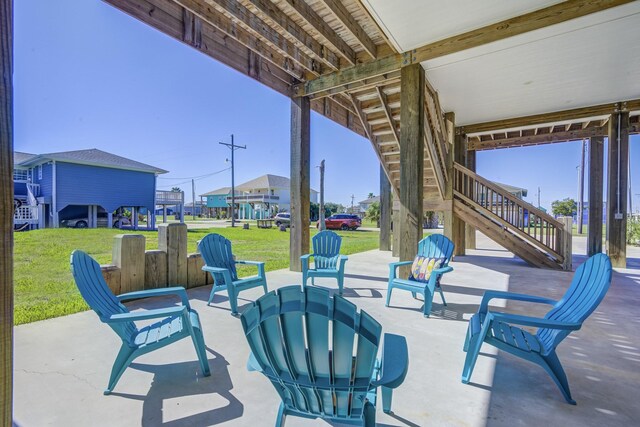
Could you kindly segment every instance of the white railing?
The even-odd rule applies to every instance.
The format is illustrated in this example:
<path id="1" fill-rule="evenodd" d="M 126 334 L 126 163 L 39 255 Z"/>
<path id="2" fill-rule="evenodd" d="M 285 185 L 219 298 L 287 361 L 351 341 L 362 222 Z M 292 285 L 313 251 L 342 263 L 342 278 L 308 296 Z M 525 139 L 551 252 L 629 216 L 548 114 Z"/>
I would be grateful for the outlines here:
<path id="1" fill-rule="evenodd" d="M 235 203 L 275 203 L 279 201 L 279 196 L 264 194 L 244 194 L 240 195 L 235 195 Z M 231 204 L 232 200 L 231 196 L 226 196 L 226 203 Z"/>
<path id="2" fill-rule="evenodd" d="M 157 190 L 156 193 L 156 204 L 179 204 L 183 203 L 184 199 L 184 192 Z"/>
<path id="3" fill-rule="evenodd" d="M 22 224 L 27 223 L 38 223 L 38 206 L 30 206 L 26 205 L 22 206 L 16 208 L 14 212 L 14 223 Z"/>

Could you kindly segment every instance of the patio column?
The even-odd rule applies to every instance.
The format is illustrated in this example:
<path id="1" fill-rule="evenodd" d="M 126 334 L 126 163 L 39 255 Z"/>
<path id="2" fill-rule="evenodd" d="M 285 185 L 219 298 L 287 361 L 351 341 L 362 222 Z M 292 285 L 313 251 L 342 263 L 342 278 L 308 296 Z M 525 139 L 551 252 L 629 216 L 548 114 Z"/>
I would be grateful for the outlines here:
<path id="1" fill-rule="evenodd" d="M 588 218 L 587 241 L 587 254 L 589 257 L 602 251 L 603 193 L 603 170 L 604 140 L 603 136 L 590 137 L 589 144 L 589 188 L 588 203 L 589 207 Z"/>
<path id="2" fill-rule="evenodd" d="M 12 84 L 13 62 L 13 0 L 0 0 L 0 425 L 12 426 L 13 410 L 12 392 L 13 388 L 13 272 L 13 126 L 13 88 Z"/>
<path id="3" fill-rule="evenodd" d="M 290 271 L 301 271 L 301 265 L 300 256 L 309 253 L 310 225 L 310 99 L 306 97 L 292 98 L 291 106 L 290 190 Z"/>
<path id="4" fill-rule="evenodd" d="M 628 183 L 629 139 L 629 111 L 613 113 L 609 121 L 608 144 L 608 167 L 607 171 L 608 177 L 607 200 L 606 233 L 606 251 L 611 260 L 613 267 L 626 268 L 626 237 L 628 196 L 627 198 Z"/>
<path id="5" fill-rule="evenodd" d="M 455 115 L 453 112 L 445 113 L 445 119 L 447 130 L 447 137 L 451 144 L 449 153 L 446 158 L 449 178 L 446 183 L 445 190 L 446 211 L 444 213 L 444 235 L 450 239 L 455 245 L 454 255 L 465 255 L 465 223 L 458 216 L 454 214 L 453 205 L 453 187 L 454 161 L 462 165 L 466 165 L 466 135 L 461 132 L 456 133 L 455 128 Z"/>
<path id="6" fill-rule="evenodd" d="M 401 68 L 401 103 L 400 150 L 400 195 L 399 220 L 396 225 L 399 232 L 399 255 L 400 261 L 412 260 L 417 252 L 418 242 L 422 238 L 423 208 L 423 192 L 424 142 L 425 71 L 419 63 Z M 400 275 L 404 276 L 408 274 L 409 268 L 402 268 Z"/>
<path id="7" fill-rule="evenodd" d="M 379 249 L 383 251 L 391 251 L 391 213 L 392 209 L 391 190 L 390 182 L 389 181 L 382 165 L 380 165 L 380 176 L 380 226 L 379 245 Z"/>
<path id="8" fill-rule="evenodd" d="M 476 249 L 476 228 L 469 223 L 465 223 L 465 249 Z M 466 150 L 466 167 L 472 171 L 476 172 L 476 150 Z"/>

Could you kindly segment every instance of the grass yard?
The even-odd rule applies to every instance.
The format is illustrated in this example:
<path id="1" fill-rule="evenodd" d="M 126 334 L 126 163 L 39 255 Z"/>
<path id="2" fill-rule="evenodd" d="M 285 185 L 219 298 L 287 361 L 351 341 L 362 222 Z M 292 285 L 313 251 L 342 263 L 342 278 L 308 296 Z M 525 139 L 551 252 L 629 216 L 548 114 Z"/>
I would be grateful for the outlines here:
<path id="1" fill-rule="evenodd" d="M 74 284 L 69 267 L 70 252 L 75 249 L 82 249 L 94 257 L 102 264 L 110 264 L 114 236 L 124 231 L 112 229 L 44 229 L 15 234 L 14 263 L 15 324 L 28 323 L 69 314 L 88 309 Z M 195 252 L 197 241 L 210 232 L 222 234 L 233 242 L 234 252 L 238 259 L 246 259 L 266 262 L 266 271 L 288 268 L 289 259 L 289 232 L 281 232 L 276 229 L 263 229 L 253 228 L 249 230 L 225 228 L 190 230 L 188 234 L 188 253 Z M 337 232 L 343 236 L 342 254 L 351 254 L 377 248 L 379 233 L 369 231 Z M 148 250 L 157 249 L 157 232 L 136 231 L 131 233 L 146 235 L 146 246 Z M 239 275 L 255 274 L 255 268 L 243 266 L 239 271 Z M 313 228 L 311 235 L 317 233 Z"/>

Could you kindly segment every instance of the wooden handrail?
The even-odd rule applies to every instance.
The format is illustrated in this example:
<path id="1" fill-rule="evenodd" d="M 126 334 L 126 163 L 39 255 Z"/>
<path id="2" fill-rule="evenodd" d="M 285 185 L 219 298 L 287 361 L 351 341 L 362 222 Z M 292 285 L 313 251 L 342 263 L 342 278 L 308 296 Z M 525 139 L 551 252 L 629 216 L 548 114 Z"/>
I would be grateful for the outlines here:
<path id="1" fill-rule="evenodd" d="M 479 207 L 484 211 L 490 213 L 493 218 L 517 234 L 545 251 L 561 262 L 564 258 L 562 251 L 562 244 L 564 225 L 559 221 L 540 209 L 516 197 L 496 184 L 478 175 L 472 171 L 457 163 L 454 163 L 453 189 L 456 196 L 467 202 Z M 525 222 L 525 212 L 528 218 Z"/>

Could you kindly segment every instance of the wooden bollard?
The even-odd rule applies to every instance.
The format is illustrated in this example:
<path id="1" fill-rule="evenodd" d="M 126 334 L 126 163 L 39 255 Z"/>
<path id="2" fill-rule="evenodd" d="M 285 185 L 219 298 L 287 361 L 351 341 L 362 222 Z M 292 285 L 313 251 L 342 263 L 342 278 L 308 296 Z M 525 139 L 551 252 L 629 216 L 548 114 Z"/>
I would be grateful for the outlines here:
<path id="1" fill-rule="evenodd" d="M 187 287 L 188 283 L 187 256 L 187 228 L 186 224 L 178 223 L 172 223 L 170 224 L 162 224 L 158 225 L 158 248 L 166 253 L 167 267 L 167 286 L 173 286 L 177 285 Z"/>
<path id="2" fill-rule="evenodd" d="M 189 288 L 207 285 L 210 274 L 202 270 L 202 268 L 205 264 L 201 254 L 199 253 L 193 253 L 188 255 L 187 261 L 188 265 L 188 283 L 187 287 Z"/>
<path id="3" fill-rule="evenodd" d="M 120 293 L 125 293 L 144 289 L 145 273 L 145 239 L 144 235 L 126 234 L 115 235 L 112 256 L 112 264 L 116 266 L 120 269 Z"/>
<path id="4" fill-rule="evenodd" d="M 165 252 L 160 250 L 153 250 L 145 252 L 145 289 L 162 288 L 167 286 L 167 256 Z"/>
<path id="5" fill-rule="evenodd" d="M 116 295 L 121 293 L 120 279 L 121 275 L 120 269 L 114 265 L 102 265 L 101 270 L 104 278 L 112 292 Z"/>

